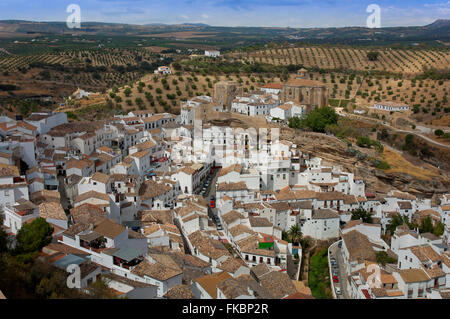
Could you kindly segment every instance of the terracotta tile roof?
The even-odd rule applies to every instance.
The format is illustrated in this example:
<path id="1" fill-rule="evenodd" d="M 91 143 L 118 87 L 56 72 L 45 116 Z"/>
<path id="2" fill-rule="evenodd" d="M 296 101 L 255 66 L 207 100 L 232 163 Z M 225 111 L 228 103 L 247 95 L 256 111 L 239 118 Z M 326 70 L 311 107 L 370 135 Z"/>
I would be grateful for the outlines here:
<path id="1" fill-rule="evenodd" d="M 404 281 L 407 283 L 421 282 L 428 281 L 430 280 L 429 276 L 421 269 L 416 269 L 412 269 L 402 270 L 398 270 L 398 272 Z"/>
<path id="2" fill-rule="evenodd" d="M 238 258 L 230 258 L 232 257 L 228 258 L 223 262 L 217 266 L 217 268 L 227 272 L 233 274 L 241 267 L 243 266 L 248 268 L 246 264 L 242 259 Z"/>
<path id="3" fill-rule="evenodd" d="M 76 203 L 78 203 L 86 200 L 91 198 L 100 199 L 107 202 L 108 203 L 110 202 L 110 198 L 107 194 L 94 191 L 90 191 L 88 192 L 87 192 L 77 196 L 74 201 Z"/>
<path id="4" fill-rule="evenodd" d="M 436 278 L 445 277 L 446 275 L 446 274 L 441 268 L 436 265 L 435 265 L 430 269 L 423 267 L 423 270 L 427 273 L 430 278 Z"/>
<path id="5" fill-rule="evenodd" d="M 324 201 L 339 200 L 344 200 L 345 197 L 343 193 L 339 192 L 319 192 L 321 193 L 317 193 L 317 199 L 320 200 Z"/>
<path id="6" fill-rule="evenodd" d="M 190 289 L 189 286 L 185 285 L 177 285 L 168 290 L 166 294 L 163 296 L 167 299 L 195 299 L 194 295 Z"/>
<path id="7" fill-rule="evenodd" d="M 159 281 L 165 281 L 169 279 L 182 274 L 182 270 L 178 266 L 169 256 L 164 255 L 148 254 L 153 259 L 154 263 L 146 259 L 143 261 L 132 270 L 132 273 L 142 277 L 147 276 L 155 279 Z"/>
<path id="8" fill-rule="evenodd" d="M 369 261 L 376 262 L 376 254 L 371 243 L 365 235 L 355 230 L 354 230 L 342 235 L 343 240 L 346 247 L 349 253 L 350 257 L 350 261 L 356 261 L 360 263 L 364 261 Z"/>
<path id="9" fill-rule="evenodd" d="M 251 235 L 255 233 L 253 230 L 246 226 L 241 224 L 239 224 L 229 229 L 229 231 L 232 236 L 232 237 L 236 237 L 242 234 L 247 233 Z"/>
<path id="10" fill-rule="evenodd" d="M 92 224 L 97 225 L 107 218 L 106 213 L 100 208 L 98 206 L 86 203 L 79 206 L 71 209 L 70 213 L 75 223 L 86 224 Z"/>
<path id="11" fill-rule="evenodd" d="M 235 164 L 221 169 L 218 174 L 218 177 L 224 176 L 232 172 L 234 172 L 241 173 L 242 171 L 243 166 L 239 164 Z"/>
<path id="12" fill-rule="evenodd" d="M 274 89 L 282 90 L 281 89 L 283 88 L 283 84 L 281 83 L 269 83 L 265 85 L 261 88 Z"/>
<path id="13" fill-rule="evenodd" d="M 267 218 L 257 217 L 251 217 L 250 215 L 249 220 L 251 227 L 273 227 L 273 225 Z"/>
<path id="14" fill-rule="evenodd" d="M 217 188 L 217 191 L 225 191 L 242 190 L 248 190 L 247 186 L 245 182 L 230 183 L 226 183 L 224 182 L 219 184 Z"/>
<path id="15" fill-rule="evenodd" d="M 281 299 L 287 296 L 293 295 L 293 294 L 297 293 L 297 289 L 288 275 L 284 272 L 273 271 L 259 277 L 259 280 L 262 286 L 265 287 L 272 296 L 272 298 L 277 299 Z"/>
<path id="16" fill-rule="evenodd" d="M 104 236 L 108 238 L 114 239 L 115 238 L 119 235 L 126 231 L 126 228 L 119 224 L 109 219 L 107 219 L 102 222 L 96 227 L 94 228 L 94 232 L 95 232 Z"/>
<path id="17" fill-rule="evenodd" d="M 278 212 L 282 211 L 286 211 L 290 209 L 290 206 L 288 202 L 277 202 L 275 203 L 270 203 L 269 205 Z"/>
<path id="18" fill-rule="evenodd" d="M 139 220 L 143 223 L 154 223 L 165 224 L 167 223 L 172 224 L 173 222 L 173 211 L 171 210 L 149 210 L 147 211 L 139 211 L 137 215 L 137 220 Z"/>
<path id="19" fill-rule="evenodd" d="M 244 215 L 243 215 L 239 212 L 235 210 L 233 210 L 223 215 L 222 216 L 223 221 L 228 225 L 239 219 L 244 219 Z"/>
<path id="20" fill-rule="evenodd" d="M 295 78 L 293 79 L 288 80 L 287 85 L 290 86 L 311 87 L 325 87 L 327 86 L 323 83 L 319 81 L 304 79 Z"/>
<path id="21" fill-rule="evenodd" d="M 132 157 L 140 159 L 150 154 L 149 153 L 147 150 L 143 150 L 145 151 L 142 151 L 131 154 L 129 155 Z"/>
<path id="22" fill-rule="evenodd" d="M 442 261 L 442 256 L 437 253 L 430 245 L 425 245 L 427 246 L 417 246 L 409 247 L 409 248 L 414 255 L 422 262 L 429 262 L 427 261 L 435 262 Z"/>
<path id="23" fill-rule="evenodd" d="M 258 278 L 263 275 L 270 272 L 270 270 L 266 263 L 261 263 L 251 268 L 251 270 Z"/>
<path id="24" fill-rule="evenodd" d="M 204 255 L 213 259 L 216 259 L 226 255 L 231 255 L 228 251 L 223 245 L 222 243 L 213 240 L 205 234 L 200 231 L 196 231 L 188 236 L 191 243 L 196 249 Z"/>
<path id="25" fill-rule="evenodd" d="M 328 209 L 320 209 L 316 210 L 313 210 L 312 215 L 312 219 L 326 219 L 339 218 L 339 214 L 336 212 L 332 210 Z"/>
<path id="26" fill-rule="evenodd" d="M 60 253 L 78 255 L 84 255 L 82 256 L 89 255 L 89 254 L 85 252 L 69 246 L 59 243 L 50 243 L 42 249 L 42 252 L 47 253 L 45 254 L 53 255 L 59 252 Z"/>
<path id="27" fill-rule="evenodd" d="M 207 262 L 195 256 L 181 252 L 169 252 L 168 255 L 182 268 L 202 268 L 200 269 L 212 267 L 211 266 L 208 262 Z"/>
<path id="28" fill-rule="evenodd" d="M 93 165 L 93 162 L 89 160 L 78 160 L 73 158 L 66 162 L 66 169 L 76 168 L 81 169 L 88 167 Z"/>
<path id="29" fill-rule="evenodd" d="M 111 176 L 100 172 L 96 172 L 91 178 L 92 178 L 92 180 L 105 184 L 109 183 L 108 182 L 111 178 Z"/>
<path id="30" fill-rule="evenodd" d="M 54 201 L 52 202 L 45 202 L 40 204 L 39 207 L 39 216 L 45 219 L 48 218 L 67 221 L 68 219 L 67 215 L 66 215 L 62 206 L 59 202 Z"/>
<path id="31" fill-rule="evenodd" d="M 250 296 L 250 293 L 247 286 L 242 282 L 234 278 L 228 278 L 218 284 L 217 287 L 224 295 L 227 299 L 235 299 L 239 297 L 246 296 Z"/>
<path id="32" fill-rule="evenodd" d="M 196 282 L 214 299 L 217 299 L 217 289 L 218 285 L 224 281 L 233 278 L 226 272 L 219 272 L 221 273 L 216 273 L 209 275 L 196 278 Z"/>
<path id="33" fill-rule="evenodd" d="M 168 192 L 172 189 L 172 187 L 168 185 L 163 183 L 159 183 L 152 180 L 146 180 L 141 186 L 139 190 L 139 195 L 143 201 L 160 196 Z"/>
<path id="34" fill-rule="evenodd" d="M 0 162 L 0 177 L 12 177 L 10 176 L 16 177 L 20 176 L 19 170 L 16 166 L 5 164 L 1 164 Z"/>
<path id="35" fill-rule="evenodd" d="M 274 250 L 265 249 L 261 249 L 259 248 L 258 235 L 255 234 L 244 239 L 240 240 L 236 243 L 240 248 L 243 253 L 247 253 L 255 255 L 263 256 L 268 257 L 275 257 L 275 254 L 276 255 Z"/>

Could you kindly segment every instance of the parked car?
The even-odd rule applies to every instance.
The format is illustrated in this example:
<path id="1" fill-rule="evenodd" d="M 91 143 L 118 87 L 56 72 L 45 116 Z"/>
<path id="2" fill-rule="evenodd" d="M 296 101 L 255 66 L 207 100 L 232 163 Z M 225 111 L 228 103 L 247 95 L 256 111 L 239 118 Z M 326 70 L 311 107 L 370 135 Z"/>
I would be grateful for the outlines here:
<path id="1" fill-rule="evenodd" d="M 339 283 L 339 279 L 338 276 L 334 275 L 333 278 L 333 282 L 335 283 Z"/>
<path id="2" fill-rule="evenodd" d="M 220 230 L 222 230 L 222 226 L 219 222 L 217 225 L 217 229 Z"/>
<path id="3" fill-rule="evenodd" d="M 342 246 L 342 242 L 341 240 L 338 244 L 338 247 L 341 248 Z"/>
<path id="4" fill-rule="evenodd" d="M 211 195 L 213 196 L 210 196 L 210 200 L 213 201 L 215 201 L 215 196 Z"/>
<path id="5" fill-rule="evenodd" d="M 335 287 L 336 295 L 341 295 L 341 291 L 340 287 Z"/>

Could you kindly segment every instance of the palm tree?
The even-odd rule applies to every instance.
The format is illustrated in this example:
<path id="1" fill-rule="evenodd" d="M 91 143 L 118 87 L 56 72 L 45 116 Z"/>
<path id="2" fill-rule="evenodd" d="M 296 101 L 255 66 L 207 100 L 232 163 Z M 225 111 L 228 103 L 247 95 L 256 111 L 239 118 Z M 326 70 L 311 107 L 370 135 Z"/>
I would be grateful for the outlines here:
<path id="1" fill-rule="evenodd" d="M 300 229 L 298 225 L 293 225 L 288 232 L 289 237 L 293 244 L 298 244 L 300 241 L 302 237 L 302 232 L 301 234 Z"/>

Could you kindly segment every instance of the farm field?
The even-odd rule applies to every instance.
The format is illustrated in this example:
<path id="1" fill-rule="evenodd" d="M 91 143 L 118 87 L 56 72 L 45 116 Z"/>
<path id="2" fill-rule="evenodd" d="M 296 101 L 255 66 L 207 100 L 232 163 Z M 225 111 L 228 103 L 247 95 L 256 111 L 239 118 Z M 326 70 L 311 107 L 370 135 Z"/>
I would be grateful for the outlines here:
<path id="1" fill-rule="evenodd" d="M 328 86 L 330 94 L 330 105 L 335 107 L 339 106 L 344 107 L 350 106 L 355 107 L 363 107 L 373 106 L 374 102 L 387 101 L 392 101 L 409 104 L 413 111 L 412 117 L 417 121 L 428 123 L 433 120 L 438 120 L 450 113 L 450 105 L 448 99 L 450 88 L 450 81 L 446 80 L 420 79 L 404 79 L 399 77 L 387 76 L 372 76 L 352 75 L 340 73 L 326 73 L 322 74 L 318 73 L 310 73 L 310 78 L 322 82 Z"/>
<path id="2" fill-rule="evenodd" d="M 213 89 L 216 82 L 225 80 L 241 82 L 245 91 L 251 91 L 256 89 L 263 84 L 251 76 L 242 76 L 238 77 L 233 75 L 228 76 L 222 75 L 206 75 L 195 75 L 188 73 L 182 73 L 178 75 L 159 76 L 147 75 L 132 84 L 110 89 L 104 94 L 105 98 L 111 101 L 115 109 L 127 112 L 134 110 L 151 110 L 156 113 L 161 112 L 169 112 L 179 114 L 181 105 L 181 102 L 198 95 L 213 95 Z M 271 80 L 279 82 L 280 78 L 268 78 L 265 82 Z M 75 109 L 74 114 L 81 113 Z M 83 115 L 87 115 L 83 111 Z"/>
<path id="3" fill-rule="evenodd" d="M 341 73 L 328 73 L 322 74 L 318 73 L 310 73 L 310 78 L 322 82 L 328 86 L 330 94 L 330 105 L 335 107 L 339 106 L 344 107 L 351 111 L 355 108 L 372 106 L 375 101 L 388 100 L 408 103 L 414 110 L 411 116 L 416 121 L 428 124 L 433 120 L 445 119 L 450 112 L 448 100 L 449 86 L 448 81 L 441 82 L 437 80 L 427 79 L 417 81 L 383 77 L 373 77 L 353 76 Z M 245 91 L 249 92 L 257 89 L 266 83 L 283 81 L 276 77 L 271 77 L 252 74 L 239 76 L 233 75 L 200 75 L 184 72 L 177 75 L 161 76 L 147 75 L 130 85 L 115 87 L 107 91 L 106 96 L 120 109 L 127 111 L 139 109 L 149 109 L 155 112 L 179 112 L 181 102 L 197 95 L 213 95 L 214 83 L 224 80 L 236 81 L 241 83 Z"/>
<path id="4" fill-rule="evenodd" d="M 249 62 L 255 62 L 279 65 L 301 64 L 308 68 L 316 67 L 324 69 L 347 69 L 359 71 L 368 71 L 372 70 L 396 73 L 413 74 L 418 74 L 423 72 L 425 68 L 448 69 L 450 64 L 450 50 L 429 50 L 419 49 L 415 50 L 383 49 L 357 48 L 348 48 L 321 46 L 312 46 L 310 47 L 280 48 L 274 48 L 250 52 L 234 53 L 231 56 L 240 58 Z M 367 52 L 375 51 L 379 53 L 378 61 L 370 61 L 367 56 Z"/>

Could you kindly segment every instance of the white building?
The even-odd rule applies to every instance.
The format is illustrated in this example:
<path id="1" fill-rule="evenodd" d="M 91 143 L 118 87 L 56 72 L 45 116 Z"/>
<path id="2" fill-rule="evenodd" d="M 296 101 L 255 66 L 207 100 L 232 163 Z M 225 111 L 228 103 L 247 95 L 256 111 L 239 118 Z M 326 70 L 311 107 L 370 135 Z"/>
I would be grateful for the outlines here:
<path id="1" fill-rule="evenodd" d="M 373 109 L 381 110 L 386 111 L 395 111 L 393 112 L 402 111 L 406 111 L 410 109 L 410 108 L 408 105 L 400 103 L 392 102 L 388 101 L 390 102 L 386 102 L 374 103 Z"/>
<path id="2" fill-rule="evenodd" d="M 220 57 L 220 51 L 214 50 L 205 50 L 205 56 L 210 57 Z"/>
<path id="3" fill-rule="evenodd" d="M 158 68 L 158 69 L 154 71 L 154 74 L 158 74 L 167 75 L 172 74 L 172 71 L 170 67 L 166 66 L 161 66 L 159 67 Z"/>

